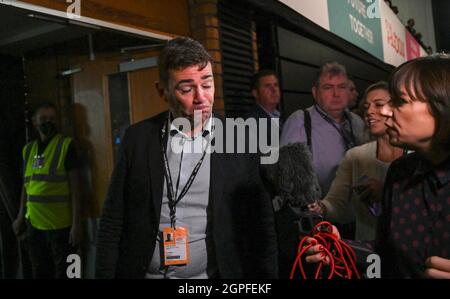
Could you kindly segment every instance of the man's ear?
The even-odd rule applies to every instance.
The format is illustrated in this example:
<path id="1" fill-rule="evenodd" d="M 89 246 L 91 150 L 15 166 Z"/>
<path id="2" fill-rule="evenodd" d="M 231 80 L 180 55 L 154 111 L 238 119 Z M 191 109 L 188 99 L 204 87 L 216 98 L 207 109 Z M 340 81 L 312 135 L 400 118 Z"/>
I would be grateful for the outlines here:
<path id="1" fill-rule="evenodd" d="M 317 99 L 317 87 L 315 86 L 312 87 L 312 92 L 314 99 Z"/>
<path id="2" fill-rule="evenodd" d="M 165 96 L 164 87 L 159 81 L 155 81 L 155 87 L 158 93 L 158 95 L 166 101 L 167 101 L 166 97 Z"/>
<path id="3" fill-rule="evenodd" d="M 260 98 L 259 97 L 258 91 L 256 89 L 252 89 L 251 92 L 252 96 L 256 99 Z"/>

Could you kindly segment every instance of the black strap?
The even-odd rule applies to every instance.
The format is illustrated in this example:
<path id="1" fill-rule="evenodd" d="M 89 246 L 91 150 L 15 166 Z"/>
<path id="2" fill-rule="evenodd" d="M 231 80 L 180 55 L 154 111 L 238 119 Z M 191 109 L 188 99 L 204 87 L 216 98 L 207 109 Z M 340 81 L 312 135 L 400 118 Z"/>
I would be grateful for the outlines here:
<path id="1" fill-rule="evenodd" d="M 343 127 L 338 127 L 332 119 L 328 115 L 318 109 L 317 103 L 314 107 L 321 117 L 336 129 L 343 139 L 346 147 L 346 151 L 356 146 L 356 140 L 354 135 L 352 122 L 351 118 L 348 114 L 344 112 L 344 116 L 348 122 L 349 123 L 350 131 L 350 136 L 348 136 L 348 135 Z"/>
<path id="2" fill-rule="evenodd" d="M 308 111 L 305 109 L 303 109 L 304 115 L 304 126 L 307 139 L 307 144 L 312 155 L 313 152 L 312 149 L 312 142 L 311 133 L 312 129 L 311 124 L 311 117 L 309 111 Z"/>
<path id="3" fill-rule="evenodd" d="M 361 145 L 357 143 L 356 138 L 354 132 L 352 119 L 351 112 L 347 113 L 344 110 L 344 115 L 346 118 L 348 122 L 350 129 L 350 137 L 352 144 L 351 143 L 350 148 L 352 148 L 356 146 Z"/>

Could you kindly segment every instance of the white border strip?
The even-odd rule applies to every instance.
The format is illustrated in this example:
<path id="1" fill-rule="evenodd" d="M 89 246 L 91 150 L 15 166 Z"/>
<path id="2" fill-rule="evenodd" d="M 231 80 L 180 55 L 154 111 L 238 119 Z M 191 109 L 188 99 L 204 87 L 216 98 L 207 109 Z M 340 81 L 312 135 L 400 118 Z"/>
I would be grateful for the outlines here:
<path id="1" fill-rule="evenodd" d="M 69 18 L 67 13 L 62 11 L 57 10 L 22 2 L 23 1 L 9 0 L 11 1 L 6 0 L 4 1 L 0 1 L 0 4 L 6 5 L 10 5 L 15 7 L 38 12 L 49 15 L 59 17 L 70 20 L 111 29 L 134 34 L 151 38 L 161 40 L 170 40 L 174 38 L 172 36 L 154 33 L 125 26 L 103 21 L 87 17 L 81 16 L 75 19 Z"/>

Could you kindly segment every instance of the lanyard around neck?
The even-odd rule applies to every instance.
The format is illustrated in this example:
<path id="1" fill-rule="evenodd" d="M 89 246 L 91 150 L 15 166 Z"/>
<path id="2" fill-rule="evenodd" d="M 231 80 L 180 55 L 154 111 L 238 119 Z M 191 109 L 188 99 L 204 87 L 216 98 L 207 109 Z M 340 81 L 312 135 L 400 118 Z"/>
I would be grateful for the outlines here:
<path id="1" fill-rule="evenodd" d="M 212 133 L 208 139 L 208 143 L 203 152 L 202 156 L 194 168 L 185 185 L 178 196 L 178 189 L 180 180 L 181 172 L 181 166 L 183 155 L 184 150 L 182 151 L 181 156 L 178 175 L 177 182 L 176 190 L 174 190 L 173 182 L 167 155 L 166 151 L 168 151 L 164 145 L 165 136 L 169 131 L 169 127 L 170 119 L 168 119 L 166 126 L 167 127 L 163 127 L 161 134 L 161 146 L 162 154 L 164 162 L 165 169 L 164 173 L 166 181 L 167 195 L 169 202 L 170 215 L 171 223 L 172 228 L 176 229 L 176 206 L 183 198 L 187 193 L 196 177 L 205 157 L 212 138 Z"/>
<path id="2" fill-rule="evenodd" d="M 324 120 L 330 124 L 336 129 L 343 139 L 347 150 L 352 148 L 357 145 L 356 144 L 353 129 L 352 122 L 349 116 L 344 113 L 344 118 L 348 121 L 350 129 L 350 132 L 351 136 L 347 136 L 344 132 L 344 128 L 339 128 L 336 124 L 334 120 L 327 114 L 321 111 L 317 105 L 317 104 L 313 106 L 315 109 Z"/>

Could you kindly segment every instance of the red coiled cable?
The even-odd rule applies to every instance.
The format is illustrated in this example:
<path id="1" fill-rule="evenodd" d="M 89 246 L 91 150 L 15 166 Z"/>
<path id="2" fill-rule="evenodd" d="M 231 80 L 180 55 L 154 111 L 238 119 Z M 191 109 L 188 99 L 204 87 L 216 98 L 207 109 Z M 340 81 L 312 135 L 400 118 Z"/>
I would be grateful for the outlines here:
<path id="1" fill-rule="evenodd" d="M 290 275 L 290 279 L 294 278 L 297 267 L 298 266 L 303 279 L 307 279 L 303 263 L 304 263 L 304 253 L 311 247 L 317 245 L 322 245 L 324 254 L 329 258 L 329 262 L 325 262 L 325 258 L 317 264 L 315 271 L 314 279 L 321 279 L 326 275 L 322 273 L 322 269 L 325 274 L 328 267 L 328 272 L 327 279 L 339 278 L 346 279 L 361 278 L 356 267 L 356 255 L 353 249 L 347 244 L 341 240 L 334 234 L 332 233 L 333 227 L 331 223 L 324 221 L 317 224 L 313 229 L 310 236 L 303 237 L 298 246 L 298 253 L 292 268 Z M 311 244 L 304 246 L 306 240 L 311 237 L 317 240 L 317 244 Z"/>

